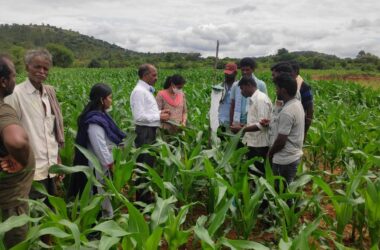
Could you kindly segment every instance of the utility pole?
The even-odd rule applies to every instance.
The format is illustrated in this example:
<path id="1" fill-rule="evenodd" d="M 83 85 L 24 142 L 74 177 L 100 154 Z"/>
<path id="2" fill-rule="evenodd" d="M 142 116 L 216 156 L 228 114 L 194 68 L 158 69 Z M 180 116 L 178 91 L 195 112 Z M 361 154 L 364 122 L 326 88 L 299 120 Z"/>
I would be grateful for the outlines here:
<path id="1" fill-rule="evenodd" d="M 219 44 L 219 40 L 217 40 L 216 51 L 215 61 L 214 70 L 214 84 L 216 83 L 217 73 L 217 66 L 218 60 Z"/>

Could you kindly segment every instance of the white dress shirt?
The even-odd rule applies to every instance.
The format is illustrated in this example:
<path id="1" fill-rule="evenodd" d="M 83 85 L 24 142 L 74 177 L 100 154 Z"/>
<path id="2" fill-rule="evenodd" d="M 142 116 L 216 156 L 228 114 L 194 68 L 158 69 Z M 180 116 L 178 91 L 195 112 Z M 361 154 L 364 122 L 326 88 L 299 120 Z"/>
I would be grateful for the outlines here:
<path id="1" fill-rule="evenodd" d="M 151 91 L 153 89 L 150 85 L 140 79 L 132 92 L 130 97 L 130 101 L 132 112 L 133 118 L 135 125 L 154 127 L 160 127 L 161 123 L 160 122 L 160 112 L 156 100 Z"/>
<path id="2" fill-rule="evenodd" d="M 54 131 L 55 117 L 52 112 L 49 100 L 44 88 L 41 96 L 40 93 L 31 83 L 28 79 L 15 87 L 13 94 L 5 98 L 5 102 L 12 106 L 15 109 L 18 116 L 23 127 L 26 131 L 29 137 L 29 141 L 35 155 L 36 165 L 34 180 L 42 180 L 47 178 L 49 174 L 48 171 L 51 165 L 57 164 L 58 154 L 58 143 L 56 139 Z M 55 174 L 50 174 L 51 178 Z"/>
<path id="3" fill-rule="evenodd" d="M 261 130 L 253 132 L 245 132 L 243 139 L 243 143 L 250 147 L 265 147 L 269 146 L 269 141 L 268 128 L 261 126 L 259 122 L 263 118 L 267 119 L 271 118 L 272 109 L 272 105 L 271 101 L 267 95 L 257 89 L 252 96 L 248 100 L 248 105 L 247 126 L 255 125 Z"/>

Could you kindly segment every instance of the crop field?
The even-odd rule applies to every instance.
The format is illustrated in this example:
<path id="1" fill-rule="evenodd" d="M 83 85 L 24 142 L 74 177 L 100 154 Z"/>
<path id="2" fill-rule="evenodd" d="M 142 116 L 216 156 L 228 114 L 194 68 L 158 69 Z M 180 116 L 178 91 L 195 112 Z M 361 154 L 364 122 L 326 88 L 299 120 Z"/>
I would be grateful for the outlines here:
<path id="1" fill-rule="evenodd" d="M 275 191 L 274 183 L 279 177 L 273 176 L 268 165 L 266 178 L 258 178 L 247 171 L 254 161 L 245 159 L 246 148 L 237 148 L 241 135 L 237 134 L 219 142 L 210 139 L 208 112 L 210 104 L 210 93 L 212 85 L 222 80 L 223 72 L 219 71 L 216 78 L 212 69 L 198 69 L 178 71 L 170 70 L 160 70 L 156 89 L 161 89 L 166 76 L 176 73 L 182 74 L 187 81 L 184 89 L 188 104 L 188 126 L 176 136 L 159 135 L 156 145 L 136 149 L 133 144 L 134 130 L 129 101 L 130 94 L 137 81 L 136 69 L 53 69 L 47 81 L 55 86 L 64 116 L 66 143 L 61 152 L 63 165 L 52 167 L 51 171 L 66 174 L 65 185 L 60 186 L 60 197 L 49 196 L 49 200 L 54 208 L 50 209 L 40 201 L 30 201 L 30 216 L 13 217 L 0 225 L 0 237 L 8 229 L 27 221 L 31 224 L 27 239 L 14 249 L 34 249 L 51 247 L 55 249 L 284 249 L 379 249 L 380 235 L 380 91 L 348 82 L 343 79 L 313 80 L 309 72 L 305 75 L 306 81 L 312 86 L 314 97 L 314 119 L 304 146 L 304 156 L 295 180 L 286 190 Z M 109 83 L 113 89 L 113 108 L 111 115 L 119 126 L 128 134 L 124 147 L 114 150 L 115 167 L 112 179 L 105 178 L 105 194 L 90 195 L 92 185 L 100 185 L 89 168 L 81 166 L 73 167 L 74 141 L 77 128 L 76 120 L 87 101 L 91 85 L 99 82 Z M 143 152 L 148 152 L 156 157 L 156 165 L 153 169 L 145 165 L 143 173 L 148 179 L 149 188 L 156 194 L 156 202 L 145 207 L 133 200 L 136 188 L 133 184 L 137 155 Z M 82 196 L 73 201 L 67 201 L 65 194 L 70 173 L 83 171 L 90 179 Z M 98 217 L 102 201 L 106 196 L 110 196 L 115 210 L 115 217 L 109 220 Z M 270 97 L 274 101 L 274 86 L 269 72 L 261 72 L 256 75 L 267 83 Z M 40 240 L 41 235 L 51 234 L 52 246 L 48 246 Z M 82 150 L 96 167 L 101 167 L 94 157 Z M 260 206 L 264 199 L 269 201 L 268 210 L 261 211 Z M 286 201 L 291 198 L 295 204 L 289 207 Z M 19 75 L 18 83 L 26 76 Z"/>

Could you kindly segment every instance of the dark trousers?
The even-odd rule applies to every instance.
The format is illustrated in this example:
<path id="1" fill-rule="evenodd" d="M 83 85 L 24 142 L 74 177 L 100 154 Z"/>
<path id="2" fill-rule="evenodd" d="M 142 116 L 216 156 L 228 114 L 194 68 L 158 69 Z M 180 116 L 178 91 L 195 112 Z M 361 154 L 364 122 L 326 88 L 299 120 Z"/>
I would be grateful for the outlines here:
<path id="1" fill-rule="evenodd" d="M 25 224 L 19 227 L 13 229 L 5 233 L 3 242 L 7 250 L 8 249 L 9 249 L 15 245 L 25 240 L 28 230 L 28 223 Z M 0 209 L 0 222 L 4 222 L 7 219 L 12 216 L 18 216 L 24 214 L 28 214 L 29 209 L 28 204 L 27 202 L 24 202 L 19 205 L 11 208 L 5 209 Z"/>
<path id="2" fill-rule="evenodd" d="M 285 178 L 286 182 L 286 184 L 290 184 L 294 179 L 296 175 L 298 164 L 299 166 L 300 160 L 300 159 L 297 160 L 289 164 L 284 165 L 273 163 L 272 164 L 272 170 L 274 175 L 277 176 L 281 176 Z"/>
<path id="3" fill-rule="evenodd" d="M 248 159 L 251 159 L 255 157 L 259 157 L 263 159 L 263 162 L 257 161 L 254 162 L 255 167 L 261 172 L 259 172 L 250 170 L 251 173 L 259 177 L 265 176 L 265 161 L 269 148 L 270 147 L 248 147 L 249 150 L 246 155 Z"/>
<path id="4" fill-rule="evenodd" d="M 54 196 L 57 195 L 57 187 L 55 181 L 56 183 L 56 177 L 52 177 L 48 176 L 48 178 L 42 180 L 36 181 L 34 182 L 37 182 L 43 185 L 48 193 L 49 194 Z M 34 189 L 32 185 L 32 187 L 29 195 L 30 199 L 36 200 L 45 198 L 44 203 L 50 207 L 51 208 L 52 208 L 50 203 L 49 202 L 47 197 L 43 194 Z"/>
<path id="5" fill-rule="evenodd" d="M 286 180 L 284 184 L 283 185 L 283 190 L 285 191 L 288 185 L 293 181 L 295 177 L 297 172 L 297 168 L 301 160 L 302 159 L 299 159 L 289 164 L 284 165 L 273 163 L 272 162 L 272 167 L 273 175 L 276 176 L 282 176 Z M 280 192 L 280 185 L 279 181 L 275 181 L 275 187 L 277 192 Z M 293 204 L 293 199 L 288 199 L 287 203 L 290 208 Z"/>
<path id="6" fill-rule="evenodd" d="M 157 127 L 142 126 L 138 125 L 137 124 L 135 131 L 137 136 L 135 140 L 135 145 L 137 148 L 141 147 L 146 144 L 150 145 L 156 142 L 156 135 Z M 146 190 L 142 189 L 138 189 L 137 191 L 136 189 L 136 199 L 137 201 L 141 201 L 146 203 L 150 203 L 154 201 L 151 194 Z M 140 154 L 137 159 L 137 163 L 144 163 L 150 166 L 151 167 L 153 167 L 155 163 L 155 158 L 152 156 L 148 154 Z M 147 179 L 146 178 L 142 176 L 138 176 L 137 181 L 136 179 L 135 186 L 136 186 L 147 183 Z"/>

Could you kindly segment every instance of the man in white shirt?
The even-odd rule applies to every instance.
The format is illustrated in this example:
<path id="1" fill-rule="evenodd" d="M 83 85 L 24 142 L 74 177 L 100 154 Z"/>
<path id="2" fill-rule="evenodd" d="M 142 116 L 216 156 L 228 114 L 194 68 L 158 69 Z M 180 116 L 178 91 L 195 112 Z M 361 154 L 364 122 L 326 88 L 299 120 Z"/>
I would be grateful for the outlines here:
<path id="1" fill-rule="evenodd" d="M 161 121 L 165 121 L 169 120 L 170 114 L 169 110 L 159 110 L 156 100 L 153 94 L 155 90 L 153 87 L 157 80 L 157 70 L 152 64 L 144 64 L 139 67 L 138 72 L 139 80 L 132 92 L 130 97 L 130 101 L 134 123 L 136 127 L 135 131 L 137 136 L 135 140 L 135 146 L 140 147 L 146 144 L 150 145 L 154 143 L 156 139 L 156 131 L 159 126 L 160 128 Z M 137 162 L 146 164 L 152 167 L 154 166 L 154 157 L 148 154 L 142 154 L 138 156 Z M 147 203 L 152 202 L 152 197 L 148 194 L 144 194 L 147 192 L 137 190 L 136 195 L 136 200 L 143 201 Z M 146 179 L 140 177 L 135 184 L 139 185 L 146 182 Z"/>
<path id="2" fill-rule="evenodd" d="M 254 157 L 259 157 L 263 160 L 255 162 L 255 167 L 261 172 L 252 172 L 260 177 L 265 173 L 264 162 L 266 158 L 269 147 L 269 141 L 268 128 L 264 127 L 259 122 L 264 119 L 270 119 L 272 111 L 272 103 L 268 96 L 258 89 L 255 80 L 251 77 L 243 77 L 239 82 L 239 86 L 241 90 L 241 95 L 248 99 L 248 105 L 247 125 L 243 127 L 241 124 L 231 126 L 232 131 L 236 132 L 242 129 L 244 133 L 243 142 L 249 149 L 247 156 L 248 160 Z"/>
<path id="3" fill-rule="evenodd" d="M 59 152 L 59 145 L 55 130 L 57 126 L 54 111 L 49 97 L 44 82 L 48 76 L 49 70 L 52 65 L 52 56 L 47 50 L 43 49 L 31 50 L 27 51 L 25 58 L 26 69 L 28 73 L 28 78 L 22 83 L 16 86 L 13 93 L 4 100 L 15 109 L 22 125 L 26 131 L 29 137 L 31 146 L 35 155 L 36 165 L 35 169 L 34 180 L 39 182 L 44 185 L 49 194 L 55 195 L 56 191 L 56 180 L 55 175 L 49 173 L 50 167 L 55 164 L 60 163 Z M 42 198 L 45 196 L 33 189 L 30 191 L 30 199 L 36 199 Z"/>
<path id="4" fill-rule="evenodd" d="M 231 93 L 230 119 L 231 124 L 239 124 L 243 125 L 247 124 L 247 109 L 248 105 L 247 100 L 241 93 L 240 87 L 237 85 L 232 88 Z M 242 77 L 252 77 L 255 81 L 258 89 L 263 93 L 267 94 L 267 90 L 265 82 L 257 78 L 254 74 L 255 69 L 257 68 L 257 63 L 251 58 L 247 57 L 240 60 L 240 68 Z"/>

